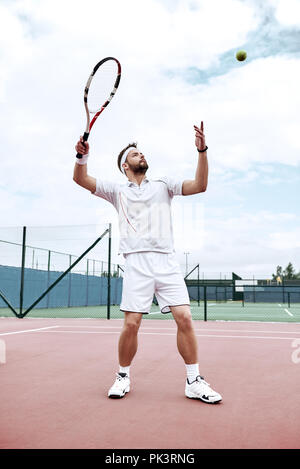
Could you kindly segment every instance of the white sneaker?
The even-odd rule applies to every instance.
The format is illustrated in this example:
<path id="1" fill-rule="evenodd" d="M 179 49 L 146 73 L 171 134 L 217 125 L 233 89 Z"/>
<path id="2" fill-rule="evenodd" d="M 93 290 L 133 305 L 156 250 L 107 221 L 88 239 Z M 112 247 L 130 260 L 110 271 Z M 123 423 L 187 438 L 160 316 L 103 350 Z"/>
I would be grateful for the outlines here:
<path id="1" fill-rule="evenodd" d="M 120 398 L 124 397 L 126 393 L 130 392 L 130 380 L 129 376 L 125 373 L 117 373 L 116 375 L 117 377 L 113 386 L 109 389 L 108 393 L 108 397 L 113 398 Z"/>
<path id="2" fill-rule="evenodd" d="M 186 397 L 194 399 L 199 399 L 207 403 L 217 403 L 222 400 L 222 396 L 214 390 L 210 388 L 209 383 L 206 382 L 203 377 L 197 376 L 196 380 L 191 383 L 189 383 L 187 379 L 186 383 L 185 392 Z"/>

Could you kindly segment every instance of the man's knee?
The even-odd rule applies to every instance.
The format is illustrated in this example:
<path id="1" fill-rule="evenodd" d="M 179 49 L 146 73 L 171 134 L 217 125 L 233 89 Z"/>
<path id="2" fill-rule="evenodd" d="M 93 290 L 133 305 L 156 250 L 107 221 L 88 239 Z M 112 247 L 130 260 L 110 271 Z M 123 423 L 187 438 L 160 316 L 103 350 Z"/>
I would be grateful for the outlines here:
<path id="1" fill-rule="evenodd" d="M 128 313 L 125 318 L 124 324 L 124 328 L 126 331 L 127 332 L 131 334 L 137 334 L 141 321 L 141 315 L 132 314 Z"/>
<path id="2" fill-rule="evenodd" d="M 191 313 L 189 309 L 183 309 L 185 310 L 177 311 L 175 317 L 175 318 L 178 328 L 183 331 L 188 331 L 193 329 L 193 325 Z"/>
<path id="3" fill-rule="evenodd" d="M 179 325 L 182 330 L 192 330 L 193 328 L 193 326 L 191 314 L 183 314 L 179 321 Z"/>

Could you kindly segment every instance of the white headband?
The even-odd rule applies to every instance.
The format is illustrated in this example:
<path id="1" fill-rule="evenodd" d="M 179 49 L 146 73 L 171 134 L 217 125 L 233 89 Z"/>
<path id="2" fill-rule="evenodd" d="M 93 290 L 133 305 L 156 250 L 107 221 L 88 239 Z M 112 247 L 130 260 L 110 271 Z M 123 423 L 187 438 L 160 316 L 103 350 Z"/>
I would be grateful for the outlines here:
<path id="1" fill-rule="evenodd" d="M 129 147 L 125 152 L 122 157 L 121 159 L 120 166 L 121 170 L 124 175 L 126 175 L 125 169 L 123 168 L 123 164 L 124 164 L 128 155 L 128 153 L 135 147 Z"/>

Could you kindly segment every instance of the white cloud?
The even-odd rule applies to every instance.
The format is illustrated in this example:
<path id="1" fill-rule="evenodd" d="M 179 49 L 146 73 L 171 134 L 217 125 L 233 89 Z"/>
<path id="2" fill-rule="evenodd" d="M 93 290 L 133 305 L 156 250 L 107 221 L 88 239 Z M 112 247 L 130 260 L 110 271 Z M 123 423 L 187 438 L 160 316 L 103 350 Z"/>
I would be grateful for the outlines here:
<path id="1" fill-rule="evenodd" d="M 273 233 L 270 235 L 270 239 L 271 243 L 270 244 L 272 248 L 280 250 L 289 250 L 292 248 L 300 248 L 300 229 L 296 227 L 296 230 L 292 232 L 288 231 L 277 232 Z"/>
<path id="2" fill-rule="evenodd" d="M 205 89 L 199 99 L 209 122 L 209 131 L 212 135 L 212 144 L 214 148 L 214 155 L 219 164 L 245 169 L 254 162 L 266 163 L 279 162 L 294 165 L 300 162 L 299 144 L 293 132 L 296 127 L 300 127 L 300 119 L 298 111 L 300 104 L 300 99 L 297 91 L 300 78 L 300 61 L 295 59 L 289 59 L 282 57 L 253 61 L 241 69 L 236 69 L 226 75 L 213 80 L 209 87 Z M 218 135 L 222 135 L 222 139 L 218 139 Z M 287 141 L 286 135 L 290 137 Z"/>
<path id="3" fill-rule="evenodd" d="M 7 8 L 3 5 L 0 5 L 1 28 L 0 29 L 0 101 L 7 101 L 6 94 L 6 85 L 7 81 L 15 71 L 16 64 L 25 64 L 32 53 L 33 43 L 25 35 L 24 29 L 19 19 Z"/>
<path id="4" fill-rule="evenodd" d="M 269 0 L 275 8 L 275 14 L 276 18 L 282 25 L 289 26 L 300 26 L 300 0 Z"/>
<path id="5" fill-rule="evenodd" d="M 204 243 L 198 246 L 197 233 L 194 233 L 194 248 L 189 257 L 190 265 L 195 265 L 199 263 L 203 272 L 213 272 L 215 276 L 217 272 L 230 272 L 234 271 L 241 276 L 250 278 L 255 274 L 267 278 L 275 271 L 276 265 L 285 265 L 291 260 L 299 259 L 299 220 L 290 212 L 278 213 L 258 209 L 255 214 L 245 210 L 241 213 L 237 212 L 226 218 L 220 211 L 219 215 L 211 214 L 204 204 Z M 281 231 L 282 224 L 293 223 L 298 228 L 293 232 Z M 179 252 L 182 264 L 184 264 L 183 248 Z M 296 265 L 296 269 L 300 267 Z"/>
<path id="6" fill-rule="evenodd" d="M 62 48 L 67 44 L 75 47 L 79 53 L 90 50 L 89 57 L 108 48 L 129 63 L 145 67 L 151 67 L 165 64 L 169 66 L 206 65 L 216 60 L 215 55 L 244 40 L 248 31 L 257 26 L 257 20 L 251 7 L 236 0 L 227 0 L 223 2 L 216 0 L 205 1 L 201 0 L 194 1 L 192 7 L 190 2 L 181 1 L 170 11 L 158 0 L 116 0 L 108 2 L 104 0 L 86 0 L 84 8 L 79 0 L 41 0 L 18 0 L 13 10 L 29 16 L 34 25 L 44 24 L 52 31 L 51 38 L 54 48 L 59 40 Z"/>

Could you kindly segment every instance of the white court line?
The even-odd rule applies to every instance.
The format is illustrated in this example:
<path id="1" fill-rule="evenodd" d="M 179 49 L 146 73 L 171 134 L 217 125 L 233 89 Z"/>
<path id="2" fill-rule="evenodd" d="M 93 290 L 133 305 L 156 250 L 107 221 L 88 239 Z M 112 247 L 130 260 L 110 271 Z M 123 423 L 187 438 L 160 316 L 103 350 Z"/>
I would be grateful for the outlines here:
<path id="1" fill-rule="evenodd" d="M 293 315 L 287 308 L 283 309 L 286 311 L 284 312 L 288 312 L 286 313 L 293 317 Z"/>
<path id="2" fill-rule="evenodd" d="M 284 308 L 284 311 L 292 317 L 295 316 L 286 308 Z M 282 307 L 281 303 L 280 305 L 279 303 L 278 306 Z"/>
<path id="3" fill-rule="evenodd" d="M 57 326 L 52 326 L 41 328 L 25 330 L 17 331 L 12 332 L 0 333 L 0 336 L 12 335 L 25 333 L 30 332 L 42 331 L 46 329 L 51 329 L 61 327 L 56 325 Z"/>
<path id="4" fill-rule="evenodd" d="M 300 334 L 300 330 L 298 331 L 287 331 L 253 330 L 229 329 L 231 330 L 223 329 L 211 329 L 207 328 L 203 329 L 194 328 L 195 331 L 204 332 L 216 332 L 220 331 L 221 332 L 237 332 L 244 333 L 242 332 L 257 333 L 266 333 L 275 334 L 273 333 L 282 334 Z M 140 333 L 143 329 L 156 330 L 166 330 L 177 331 L 176 327 L 163 327 L 141 326 Z M 121 330 L 121 326 L 104 326 L 84 325 L 85 328 L 104 329 L 116 329 Z M 81 325 L 61 325 L 55 327 L 81 328 L 84 327 Z"/>
<path id="5" fill-rule="evenodd" d="M 294 340 L 296 337 L 284 337 L 250 336 L 227 335 L 212 334 L 196 334 L 197 337 L 208 337 L 223 338 L 256 339 L 268 339 L 289 340 Z M 46 330 L 42 332 L 49 333 L 59 333 L 82 334 L 119 334 L 119 331 L 67 331 L 69 330 L 62 331 L 54 330 L 50 331 Z M 170 336 L 176 336 L 176 334 L 167 333 L 147 332 L 139 332 L 139 335 L 147 335 Z"/>

